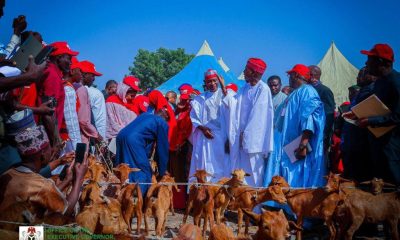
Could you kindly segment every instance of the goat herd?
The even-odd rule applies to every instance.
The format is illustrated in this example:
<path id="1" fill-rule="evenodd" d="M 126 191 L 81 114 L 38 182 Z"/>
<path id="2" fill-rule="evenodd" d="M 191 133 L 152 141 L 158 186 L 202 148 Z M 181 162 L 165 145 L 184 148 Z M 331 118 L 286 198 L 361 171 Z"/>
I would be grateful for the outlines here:
<path id="1" fill-rule="evenodd" d="M 363 222 L 376 223 L 385 222 L 391 235 L 391 239 L 399 239 L 398 222 L 400 215 L 400 193 L 393 185 L 387 184 L 378 178 L 361 184 L 371 186 L 371 191 L 367 192 L 357 188 L 354 182 L 344 179 L 337 174 L 330 173 L 327 177 L 326 187 L 313 189 L 295 189 L 290 187 L 283 177 L 275 176 L 267 188 L 253 188 L 243 184 L 245 177 L 249 175 L 240 168 L 232 172 L 232 177 L 220 179 L 217 184 L 207 183 L 206 178 L 209 174 L 204 170 L 198 170 L 194 175 L 197 179 L 197 183 L 191 185 L 189 189 L 189 195 L 182 225 L 175 239 L 204 239 L 209 226 L 208 239 L 218 240 L 223 239 L 286 239 L 295 231 L 297 239 L 301 239 L 303 221 L 305 217 L 322 218 L 330 231 L 330 239 L 352 239 L 354 233 Z M 79 212 L 74 220 L 58 216 L 47 216 L 45 221 L 54 225 L 62 225 L 75 222 L 95 234 L 112 234 L 118 239 L 145 239 L 149 232 L 148 217 L 154 217 L 155 223 L 155 233 L 158 238 L 164 235 L 168 211 L 173 212 L 173 188 L 179 191 L 173 178 L 168 174 L 164 175 L 157 183 L 156 164 L 152 162 L 153 174 L 152 183 L 144 199 L 138 184 L 129 183 L 129 173 L 140 169 L 132 168 L 125 164 L 121 164 L 114 168 L 112 172 L 101 162 L 91 155 L 89 161 L 89 169 L 79 202 Z M 288 204 L 297 217 L 297 222 L 288 221 L 283 211 L 265 211 L 261 214 L 257 214 L 251 211 L 259 204 L 271 200 L 283 204 Z M 237 231 L 238 237 L 234 235 L 232 229 L 224 224 L 224 210 L 237 211 L 238 227 Z M 253 236 L 249 236 L 249 229 L 250 219 L 259 227 Z M 136 233 L 138 237 L 133 237 L 131 226 L 133 217 L 137 218 Z M 192 210 L 193 224 L 187 224 L 187 218 Z M 393 188 L 392 192 L 383 192 L 384 187 Z M 144 233 L 141 229 L 143 217 L 145 225 Z M 203 219 L 203 228 L 200 230 L 201 220 Z M 246 229 L 241 228 L 244 220 Z"/>

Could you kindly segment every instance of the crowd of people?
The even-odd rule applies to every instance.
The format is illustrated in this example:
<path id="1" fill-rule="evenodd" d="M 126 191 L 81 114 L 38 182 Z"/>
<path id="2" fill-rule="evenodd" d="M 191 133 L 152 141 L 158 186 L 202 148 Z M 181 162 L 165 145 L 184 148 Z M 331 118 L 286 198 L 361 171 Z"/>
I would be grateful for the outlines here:
<path id="1" fill-rule="evenodd" d="M 39 65 L 30 58 L 26 71 L 19 70 L 9 58 L 30 36 L 46 46 L 40 33 L 26 30 L 26 18 L 20 15 L 13 23 L 14 32 L 8 45 L 3 45 L 0 50 L 0 108 L 1 112 L 0 173 L 0 212 L 10 206 L 11 199 L 17 196 L 24 201 L 34 201 L 45 210 L 72 215 L 88 165 L 86 159 L 82 163 L 70 164 L 65 178 L 54 183 L 49 177 L 60 174 L 63 167 L 73 156 L 77 143 L 85 143 L 89 152 L 93 152 L 94 146 L 104 144 L 116 149 L 114 164 L 125 163 L 142 171 L 130 173 L 130 181 L 150 183 L 152 172 L 149 159 L 156 159 L 160 176 L 167 171 L 179 182 L 194 182 L 190 176 L 197 170 L 204 169 L 210 174 L 207 180 L 213 183 L 223 177 L 229 177 L 234 169 L 243 168 L 250 176 L 246 177 L 246 184 L 256 187 L 266 186 L 274 175 L 283 176 L 292 187 L 320 187 L 324 185 L 324 176 L 330 171 L 341 173 L 346 177 L 360 182 L 376 177 L 400 185 L 400 74 L 393 69 L 394 56 L 392 48 L 386 44 L 377 44 L 369 51 L 360 51 L 367 56 L 366 66 L 360 70 L 356 85 L 349 87 L 349 102 L 341 103 L 337 110 L 332 91 L 319 80 L 323 73 L 318 66 L 298 64 L 286 72 L 289 78 L 289 86 L 282 87 L 281 76 L 274 75 L 263 81 L 268 65 L 260 58 L 250 58 L 244 68 L 245 85 L 239 89 L 235 84 L 227 84 L 216 70 L 210 69 L 204 72 L 204 91 L 196 90 L 188 83 L 182 83 L 177 94 L 172 90 L 164 94 L 157 90 L 142 90 L 140 80 L 134 76 L 125 76 L 120 83 L 113 80 L 108 81 L 103 92 L 94 86 L 95 78 L 102 75 L 89 60 L 78 60 L 79 52 L 72 50 L 66 41 L 61 41 L 47 44 L 53 48 L 47 61 Z M 374 94 L 391 110 L 390 114 L 358 119 L 351 108 Z M 174 198 L 176 208 L 185 208 L 186 186 L 179 186 L 184 191 L 176 192 Z M 377 139 L 368 128 L 395 126 L 388 132 Z M 49 185 L 49 195 L 37 195 L 41 185 Z M 72 181 L 73 187 L 68 196 L 62 195 L 61 190 Z M 144 195 L 149 185 L 141 185 Z M 48 201 L 49 197 L 60 201 Z M 29 196 L 41 197 L 35 200 Z"/>

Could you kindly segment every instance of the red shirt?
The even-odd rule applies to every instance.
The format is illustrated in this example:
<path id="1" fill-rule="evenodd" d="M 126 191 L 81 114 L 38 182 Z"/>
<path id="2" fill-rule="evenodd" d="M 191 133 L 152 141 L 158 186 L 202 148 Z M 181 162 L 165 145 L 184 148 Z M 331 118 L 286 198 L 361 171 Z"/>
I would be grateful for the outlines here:
<path id="1" fill-rule="evenodd" d="M 46 96 L 50 97 L 54 97 L 57 101 L 57 105 L 55 109 L 55 117 L 57 121 L 58 125 L 58 130 L 62 129 L 61 128 L 64 116 L 64 100 L 65 102 L 64 82 L 62 79 L 62 72 L 55 64 L 50 62 L 47 67 L 44 74 L 45 78 L 37 85 L 38 95 L 39 96 L 38 100 L 39 104 L 43 103 L 41 97 Z"/>

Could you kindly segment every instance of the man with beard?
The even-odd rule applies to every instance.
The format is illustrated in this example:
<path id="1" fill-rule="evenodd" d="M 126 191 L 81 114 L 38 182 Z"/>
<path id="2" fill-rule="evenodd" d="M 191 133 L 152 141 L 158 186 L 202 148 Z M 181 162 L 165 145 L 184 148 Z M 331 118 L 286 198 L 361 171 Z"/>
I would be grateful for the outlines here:
<path id="1" fill-rule="evenodd" d="M 223 101 L 229 110 L 229 120 L 228 133 L 231 165 L 234 165 L 233 169 L 241 168 L 251 175 L 245 179 L 248 185 L 257 187 L 261 187 L 263 183 L 263 178 L 266 160 L 273 149 L 273 122 L 274 112 L 271 94 L 270 90 L 267 84 L 260 80 L 268 65 L 261 59 L 255 58 L 250 58 L 247 62 L 244 72 L 246 83 L 238 92 L 234 97 L 227 96 Z"/>
<path id="2" fill-rule="evenodd" d="M 301 64 L 297 64 L 288 72 L 289 76 L 289 84 L 294 90 L 288 97 L 280 111 L 274 134 L 275 135 L 274 152 L 272 153 L 267 165 L 264 183 L 266 186 L 275 175 L 283 176 L 287 181 L 291 187 L 319 187 L 323 185 L 324 181 L 323 177 L 326 172 L 323 151 L 323 132 L 325 124 L 325 117 L 323 105 L 317 92 L 311 85 L 307 84 L 310 78 L 310 72 L 307 66 Z M 284 150 L 284 147 L 299 137 L 301 137 L 300 143 L 295 151 L 295 156 L 297 160 L 293 161 Z M 311 150 L 308 146 L 311 146 Z"/>
<path id="3" fill-rule="evenodd" d="M 207 181 L 216 181 L 222 177 L 226 177 L 229 176 L 228 169 L 229 164 L 228 159 L 225 154 L 224 146 L 226 139 L 224 131 L 224 122 L 222 112 L 222 100 L 226 92 L 222 83 L 221 86 L 222 90 L 218 88 L 219 76 L 215 70 L 209 69 L 205 74 L 204 81 L 207 91 L 194 98 L 194 99 L 191 103 L 192 108 L 190 113 L 190 117 L 192 121 L 193 143 L 193 149 L 191 161 L 190 171 L 189 175 L 193 175 L 196 171 L 196 170 L 203 169 L 214 176 L 216 178 L 207 177 Z"/>

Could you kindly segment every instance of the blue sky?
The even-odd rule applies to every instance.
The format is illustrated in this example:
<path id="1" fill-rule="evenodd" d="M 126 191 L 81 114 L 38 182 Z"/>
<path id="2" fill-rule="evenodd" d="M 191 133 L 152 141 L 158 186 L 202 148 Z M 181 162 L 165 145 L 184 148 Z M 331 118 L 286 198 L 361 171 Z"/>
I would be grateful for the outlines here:
<path id="1" fill-rule="evenodd" d="M 112 79 L 119 81 L 128 71 L 139 48 L 153 51 L 161 47 L 172 49 L 183 48 L 189 53 L 196 53 L 204 40 L 208 41 L 215 55 L 223 58 L 225 62 L 238 76 L 249 57 L 260 57 L 267 62 L 268 68 L 264 78 L 274 74 L 281 75 L 286 83 L 287 79 L 285 72 L 298 62 L 308 65 L 318 63 L 327 50 L 332 40 L 346 57 L 358 68 L 364 65 L 366 57 L 360 54 L 360 49 L 369 49 L 376 43 L 388 43 L 394 48 L 395 58 L 400 59 L 400 0 L 389 0 L 380 2 L 372 0 L 335 0 L 285 1 L 277 0 L 265 1 L 187 0 L 172 1 L 158 0 L 151 1 L 137 0 L 98 1 L 94 0 L 69 1 L 7 0 L 4 15 L 0 20 L 1 37 L 0 42 L 7 43 L 12 33 L 12 19 L 19 14 L 27 15 L 28 29 L 41 32 L 46 43 L 64 40 L 68 42 L 71 48 L 80 52 L 78 60 L 89 60 L 95 63 L 98 71 L 103 72 L 103 76 L 95 80 L 101 89 L 107 80 Z M 394 68 L 400 69 L 397 61 Z"/>

